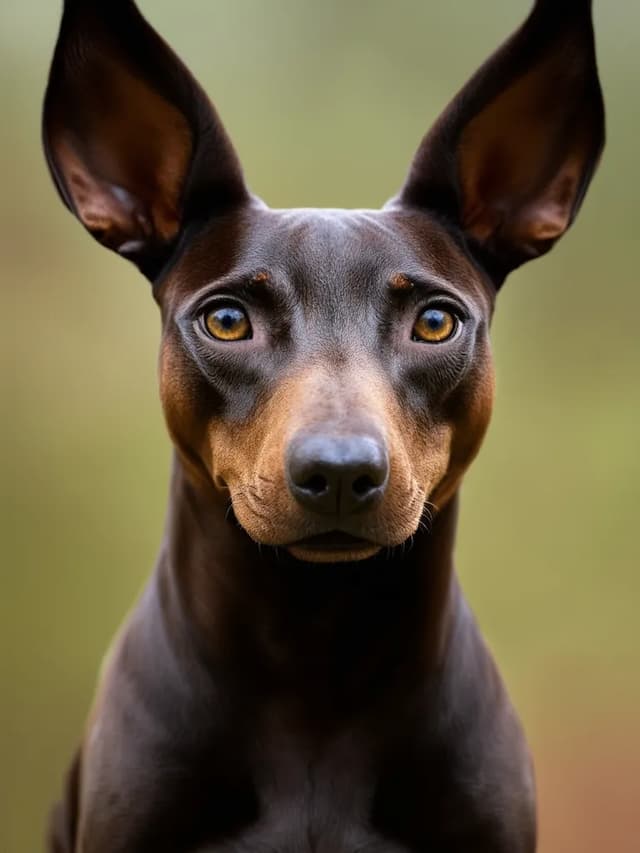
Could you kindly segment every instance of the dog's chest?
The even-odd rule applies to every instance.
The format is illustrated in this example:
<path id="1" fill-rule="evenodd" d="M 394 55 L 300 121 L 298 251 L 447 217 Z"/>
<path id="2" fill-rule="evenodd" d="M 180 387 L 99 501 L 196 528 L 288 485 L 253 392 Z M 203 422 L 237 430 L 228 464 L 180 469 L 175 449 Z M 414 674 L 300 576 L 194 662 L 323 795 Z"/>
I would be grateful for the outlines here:
<path id="1" fill-rule="evenodd" d="M 350 811 L 334 800 L 323 803 L 316 797 L 312 797 L 301 791 L 297 796 L 269 803 L 268 808 L 252 826 L 232 840 L 206 847 L 197 853 L 366 853 L 409 853 L 408 848 L 397 846 L 386 840 L 370 826 L 366 817 Z"/>
<path id="2" fill-rule="evenodd" d="M 312 747 L 290 735 L 276 734 L 271 730 L 269 740 L 257 745 L 254 757 L 255 783 L 259 813 L 257 819 L 232 839 L 205 847 L 201 853 L 357 853 L 408 853 L 407 848 L 393 845 L 383 838 L 371 824 L 372 801 L 375 791 L 375 776 L 370 765 L 371 753 L 361 739 L 352 733 L 344 734 Z"/>
<path id="3" fill-rule="evenodd" d="M 278 800 L 273 799 L 263 804 L 264 809 L 257 821 L 234 838 L 199 849 L 197 853 L 410 853 L 409 848 L 397 845 L 386 839 L 372 827 L 366 813 L 354 804 L 354 796 L 341 798 L 337 789 L 334 796 L 323 796 L 302 787 L 299 792 Z M 340 789 L 339 779 L 336 788 Z"/>

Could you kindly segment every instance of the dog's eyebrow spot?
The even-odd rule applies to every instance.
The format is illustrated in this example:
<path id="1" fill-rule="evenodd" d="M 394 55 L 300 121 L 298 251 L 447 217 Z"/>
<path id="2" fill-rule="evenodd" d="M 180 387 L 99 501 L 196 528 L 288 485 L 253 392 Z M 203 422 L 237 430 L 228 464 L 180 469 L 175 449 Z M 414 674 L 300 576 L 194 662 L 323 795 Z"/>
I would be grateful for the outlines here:
<path id="1" fill-rule="evenodd" d="M 408 291 L 414 288 L 414 283 L 405 275 L 401 273 L 397 273 L 391 277 L 388 284 L 391 290 L 396 291 Z"/>
<path id="2" fill-rule="evenodd" d="M 262 270 L 254 274 L 251 279 L 251 283 L 256 285 L 261 284 L 265 284 L 270 282 L 271 278 L 270 274 L 266 271 Z"/>

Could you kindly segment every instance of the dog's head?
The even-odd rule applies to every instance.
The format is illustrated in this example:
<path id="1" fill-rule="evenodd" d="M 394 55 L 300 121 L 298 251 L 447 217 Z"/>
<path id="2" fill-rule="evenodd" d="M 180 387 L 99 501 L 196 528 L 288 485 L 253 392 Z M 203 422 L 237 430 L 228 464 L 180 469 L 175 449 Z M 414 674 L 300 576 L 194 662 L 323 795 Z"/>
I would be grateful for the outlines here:
<path id="1" fill-rule="evenodd" d="M 194 79 L 128 0 L 67 0 L 45 103 L 44 140 L 48 162 L 63 200 L 98 241 L 135 262 L 150 280 L 162 312 L 161 393 L 169 428 L 187 471 L 231 499 L 236 518 L 256 542 L 287 547 L 297 557 L 316 560 L 358 559 L 405 541 L 419 528 L 425 512 L 447 503 L 478 448 L 490 416 L 493 381 L 488 329 L 496 292 L 511 269 L 548 251 L 574 219 L 604 144 L 604 122 L 588 0 L 539 0 L 524 26 L 492 56 L 461 91 L 421 143 L 401 192 L 379 211 L 271 210 L 248 191 L 235 153 L 215 111 Z"/>

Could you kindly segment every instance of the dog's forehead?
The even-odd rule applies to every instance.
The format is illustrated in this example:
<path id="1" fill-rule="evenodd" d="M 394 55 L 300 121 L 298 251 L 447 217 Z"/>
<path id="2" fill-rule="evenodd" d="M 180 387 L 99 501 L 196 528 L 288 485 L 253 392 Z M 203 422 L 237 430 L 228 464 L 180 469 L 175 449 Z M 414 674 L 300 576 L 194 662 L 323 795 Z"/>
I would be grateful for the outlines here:
<path id="1" fill-rule="evenodd" d="M 487 304 L 491 301 L 492 288 L 488 280 L 472 261 L 457 240 L 436 219 L 421 212 L 395 209 L 367 210 L 304 208 L 277 210 L 257 207 L 209 224 L 186 250 L 172 275 L 180 294 L 186 296 L 203 286 L 221 279 L 242 280 L 257 274 L 266 274 L 285 282 L 301 298 L 372 298 L 401 277 L 429 281 Z"/>

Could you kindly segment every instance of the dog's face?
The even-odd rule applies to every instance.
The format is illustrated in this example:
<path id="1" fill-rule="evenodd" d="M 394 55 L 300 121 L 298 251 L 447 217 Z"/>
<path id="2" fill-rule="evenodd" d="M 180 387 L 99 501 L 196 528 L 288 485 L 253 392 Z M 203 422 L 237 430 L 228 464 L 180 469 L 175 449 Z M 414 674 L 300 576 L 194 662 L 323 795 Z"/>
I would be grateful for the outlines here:
<path id="1" fill-rule="evenodd" d="M 494 388 L 488 331 L 496 291 L 510 269 L 547 251 L 572 222 L 597 162 L 603 141 L 603 112 L 596 70 L 588 2 L 572 2 L 560 13 L 541 0 L 521 30 L 497 52 L 456 98 L 421 145 L 401 193 L 380 211 L 271 210 L 247 191 L 236 156 L 216 114 L 193 79 L 127 0 L 103 9 L 103 4 L 67 4 L 45 105 L 45 149 L 62 198 L 97 239 L 135 262 L 152 281 L 164 320 L 160 364 L 161 393 L 169 429 L 188 472 L 214 486 L 224 507 L 230 496 L 236 518 L 256 542 L 286 547 L 302 560 L 360 559 L 410 539 L 425 518 L 449 500 L 478 448 L 489 419 Z"/>
<path id="2" fill-rule="evenodd" d="M 425 213 L 402 211 L 273 211 L 257 206 L 215 224 L 196 238 L 170 273 L 159 294 L 165 317 L 160 376 L 164 405 L 173 439 L 222 490 L 229 490 L 237 519 L 256 542 L 289 546 L 297 555 L 319 559 L 371 554 L 380 547 L 401 544 L 417 530 L 427 501 L 437 505 L 449 497 L 478 445 L 488 419 L 492 394 L 492 375 L 487 330 L 492 300 L 491 287 L 443 228 Z M 210 250 L 218 241 L 236 247 L 232 254 Z"/>

